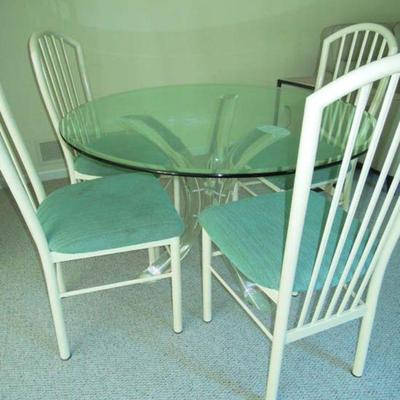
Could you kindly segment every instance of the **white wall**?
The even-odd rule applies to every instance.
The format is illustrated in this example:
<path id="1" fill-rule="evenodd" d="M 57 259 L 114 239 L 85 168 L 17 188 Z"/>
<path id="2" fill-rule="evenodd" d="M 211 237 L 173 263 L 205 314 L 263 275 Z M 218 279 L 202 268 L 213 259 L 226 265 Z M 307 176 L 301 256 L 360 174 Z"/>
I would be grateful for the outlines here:
<path id="1" fill-rule="evenodd" d="M 85 52 L 88 70 L 95 96 L 141 87 L 190 82 L 226 82 L 272 84 L 277 77 L 309 75 L 313 72 L 319 47 L 319 36 L 323 27 L 334 24 L 357 22 L 392 22 L 400 20 L 399 0 L 269 0 L 201 0 L 0 0 L 0 53 L 2 57 L 0 65 L 1 82 L 8 97 L 20 127 L 34 157 L 34 162 L 42 172 L 63 167 L 62 163 L 42 163 L 38 157 L 37 142 L 53 139 L 53 135 L 37 90 L 28 57 L 27 44 L 31 32 L 49 29 L 65 32 L 81 42 Z"/>

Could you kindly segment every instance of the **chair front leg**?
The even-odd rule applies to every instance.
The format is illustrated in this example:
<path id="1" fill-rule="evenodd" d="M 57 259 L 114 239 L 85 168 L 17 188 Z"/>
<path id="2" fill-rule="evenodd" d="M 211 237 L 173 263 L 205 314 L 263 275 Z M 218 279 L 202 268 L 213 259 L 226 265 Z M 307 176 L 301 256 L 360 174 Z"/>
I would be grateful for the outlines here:
<path id="1" fill-rule="evenodd" d="M 182 304 L 181 281 L 181 275 L 180 252 L 180 243 L 179 238 L 176 238 L 171 245 L 171 262 L 172 296 L 173 318 L 173 328 L 176 333 L 181 333 L 183 329 L 182 318 Z"/>
<path id="2" fill-rule="evenodd" d="M 286 344 L 286 337 L 292 290 L 293 287 L 282 289 L 280 289 L 276 312 L 271 352 L 268 375 L 267 385 L 266 400 L 275 400 L 277 399 L 280 376 L 285 344 Z M 285 285 L 289 285 L 286 281 Z"/>
<path id="3" fill-rule="evenodd" d="M 211 280 L 212 276 L 210 267 L 211 263 L 211 240 L 206 231 L 203 228 L 202 233 L 202 277 L 203 299 L 203 320 L 206 322 L 210 322 L 212 319 L 212 301 L 211 284 Z"/>
<path id="4" fill-rule="evenodd" d="M 56 263 L 56 273 L 58 286 L 60 293 L 62 293 L 66 291 L 63 275 L 61 263 Z"/>
<path id="5" fill-rule="evenodd" d="M 277 335 L 277 331 L 274 331 L 274 336 L 272 342 L 271 354 L 270 358 L 268 375 L 267 384 L 266 396 L 265 400 L 276 400 L 278 395 L 278 391 L 280 376 L 282 362 L 283 358 L 284 350 L 284 335 Z"/>
<path id="6" fill-rule="evenodd" d="M 60 292 L 57 280 L 56 266 L 49 260 L 42 260 L 43 268 L 48 294 L 52 316 L 56 334 L 60 357 L 63 360 L 68 360 L 71 356 L 71 354 L 67 338 L 63 313 L 61 302 Z"/>

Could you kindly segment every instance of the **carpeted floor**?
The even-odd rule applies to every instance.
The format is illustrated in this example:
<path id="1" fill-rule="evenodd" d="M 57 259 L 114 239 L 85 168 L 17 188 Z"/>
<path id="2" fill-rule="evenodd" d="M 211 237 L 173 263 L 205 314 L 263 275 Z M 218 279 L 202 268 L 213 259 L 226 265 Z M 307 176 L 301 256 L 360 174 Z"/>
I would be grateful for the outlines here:
<path id="1" fill-rule="evenodd" d="M 0 400 L 38 399 L 42 400 L 133 399 L 187 400 L 206 399 L 252 400 L 263 399 L 270 343 L 219 285 L 214 284 L 214 320 L 208 324 L 201 321 L 201 290 L 199 249 L 197 245 L 183 263 L 184 332 L 177 336 L 172 330 L 169 282 L 140 285 L 66 299 L 64 305 L 67 330 L 73 354 L 69 361 L 64 362 L 59 359 L 42 273 L 35 248 L 8 192 L 1 190 L 0 195 L 0 308 Z M 398 246 L 386 273 L 364 376 L 358 380 L 350 374 L 358 323 L 354 322 L 289 345 L 286 350 L 280 385 L 280 399 L 353 400 L 400 399 L 400 289 L 400 246 Z M 65 265 L 66 285 L 71 288 L 137 275 L 146 263 L 146 252 L 140 252 L 69 263 Z M 47 185 L 49 191 L 65 182 L 55 181 Z"/>

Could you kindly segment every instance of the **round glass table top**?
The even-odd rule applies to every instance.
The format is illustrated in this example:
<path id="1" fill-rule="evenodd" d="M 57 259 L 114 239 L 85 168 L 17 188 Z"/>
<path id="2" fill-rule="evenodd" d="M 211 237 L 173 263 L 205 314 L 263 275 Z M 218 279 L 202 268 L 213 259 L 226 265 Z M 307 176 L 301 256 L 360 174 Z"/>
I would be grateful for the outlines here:
<path id="1" fill-rule="evenodd" d="M 171 86 L 141 89 L 112 95 L 88 102 L 70 112 L 61 120 L 60 131 L 62 136 L 73 148 L 90 156 L 122 166 L 154 173 L 201 177 L 241 177 L 273 175 L 294 172 L 296 163 L 305 99 L 310 94 L 310 90 L 288 87 L 282 88 L 228 84 L 200 84 Z M 325 109 L 321 129 L 320 142 L 317 155 L 316 167 L 338 163 L 343 158 L 343 147 L 354 112 L 354 107 L 350 104 L 340 100 Z M 365 151 L 375 120 L 371 115 L 364 113 L 360 136 L 355 147 L 354 157 Z"/>

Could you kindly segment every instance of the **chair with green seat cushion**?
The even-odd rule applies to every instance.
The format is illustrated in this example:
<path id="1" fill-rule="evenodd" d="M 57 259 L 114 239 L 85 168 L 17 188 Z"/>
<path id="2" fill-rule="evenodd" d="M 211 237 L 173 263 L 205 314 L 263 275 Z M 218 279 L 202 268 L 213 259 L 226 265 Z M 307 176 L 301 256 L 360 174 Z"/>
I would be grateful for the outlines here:
<path id="1" fill-rule="evenodd" d="M 71 183 L 84 180 L 88 180 L 132 171 L 99 161 L 86 156 L 76 155 L 62 138 L 59 131 L 61 119 L 66 116 L 68 112 L 93 99 L 93 97 L 85 65 L 82 47 L 77 41 L 59 32 L 45 31 L 47 32 L 33 33 L 29 41 L 29 50 L 34 74 L 43 100 L 53 128 L 63 153 Z"/>
<path id="2" fill-rule="evenodd" d="M 362 319 L 352 373 L 359 378 L 363 372 L 379 295 L 386 267 L 400 236 L 400 199 L 396 194 L 400 185 L 400 166 L 397 166 L 394 180 L 388 190 L 384 190 L 386 178 L 400 149 L 400 122 L 393 137 L 387 145 L 387 155 L 379 177 L 372 185 L 368 181 L 368 175 L 378 148 L 386 139 L 382 134 L 388 115 L 396 109 L 394 94 L 400 78 L 400 55 L 395 55 L 362 67 L 321 88 L 308 97 L 305 107 L 293 187 L 293 191 L 280 192 L 246 199 L 204 210 L 199 216 L 202 232 L 203 319 L 209 323 L 212 318 L 212 277 L 216 278 L 255 322 L 272 343 L 268 373 L 266 400 L 276 400 L 284 352 L 287 344 L 357 319 Z M 336 184 L 331 193 L 332 200 L 312 190 L 319 144 L 324 131 L 325 110 L 345 97 L 357 96 L 352 120 L 336 132 L 344 134 L 343 157 Z M 226 257 L 233 267 L 252 283 L 251 288 L 268 297 L 276 308 L 270 317 L 270 327 L 246 303 L 220 270 L 227 263 L 215 261 L 222 255 Z M 346 211 L 341 207 L 340 202 L 353 155 L 361 144 L 362 149 L 365 144 L 366 154 Z M 385 89 L 382 93 L 382 105 L 377 115 L 369 140 L 365 140 L 365 126 L 363 117 L 375 94 L 371 87 L 382 87 L 382 81 Z M 300 296 L 293 297 L 294 290 Z"/>
<path id="3" fill-rule="evenodd" d="M 391 31 L 383 25 L 371 23 L 361 23 L 350 25 L 345 25 L 324 37 L 319 58 L 315 83 L 315 90 L 319 89 L 325 85 L 352 70 L 388 55 L 395 55 L 398 51 L 397 40 Z M 331 185 L 335 183 L 337 178 L 335 167 L 328 167 L 326 173 L 316 171 L 313 181 L 313 186 L 325 189 L 329 193 L 331 189 Z M 275 191 L 289 190 L 293 188 L 292 184 L 295 177 L 289 176 L 287 178 L 277 177 L 260 178 L 258 181 Z M 382 96 L 385 87 L 383 83 L 381 86 L 374 88 L 374 93 L 366 110 L 371 115 L 375 117 L 380 108 Z M 342 200 L 345 208 L 347 208 L 350 195 L 354 170 L 356 163 L 356 159 L 350 167 Z M 357 95 L 342 98 L 342 105 L 351 107 L 356 103 Z M 345 108 L 338 111 L 335 105 L 333 118 L 340 122 L 342 115 L 346 112 Z M 240 183 L 242 187 L 254 196 L 255 192 L 247 190 L 246 183 Z M 332 134 L 333 138 L 337 133 L 333 130 Z M 321 173 L 323 180 L 318 182 Z M 327 182 L 326 177 L 332 178 Z"/>
<path id="4" fill-rule="evenodd" d="M 183 230 L 183 225 L 167 194 L 154 176 L 142 174 L 122 174 L 88 181 L 66 186 L 53 192 L 47 197 L 9 109 L 0 85 L 0 170 L 20 210 L 39 253 L 50 303 L 60 356 L 64 360 L 71 356 L 63 315 L 61 300 L 66 297 L 168 278 L 172 283 L 173 328 L 175 332 L 182 332 L 180 261 L 180 242 L 179 237 Z M 164 245 L 170 252 L 171 271 L 154 276 L 139 278 L 133 276 L 128 280 L 86 288 L 74 290 L 65 287 L 60 263 L 103 255 L 123 253 L 135 250 L 155 249 Z"/>
<path id="5" fill-rule="evenodd" d="M 272 289 L 278 290 L 281 277 L 281 273 L 285 235 L 288 225 L 290 208 L 292 197 L 292 190 L 245 199 L 219 207 L 212 207 L 202 212 L 199 219 L 201 225 L 207 232 L 211 239 L 240 272 L 249 280 L 259 285 Z M 307 290 L 329 208 L 330 202 L 325 195 L 311 192 L 308 207 L 294 286 L 293 290 L 297 292 Z M 327 273 L 346 215 L 345 210 L 339 210 L 329 239 L 327 252 L 317 281 L 315 289 L 320 289 L 324 283 Z M 337 285 L 347 259 L 359 225 L 359 221 L 354 220 L 334 278 L 331 286 Z M 361 247 L 354 262 L 356 264 L 360 257 L 363 247 Z M 348 280 L 353 276 L 349 273 Z"/>

